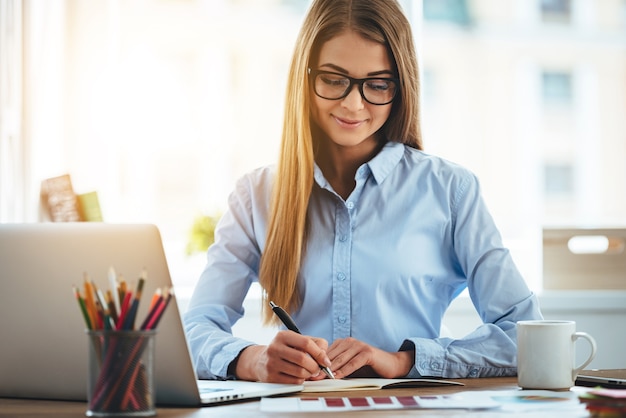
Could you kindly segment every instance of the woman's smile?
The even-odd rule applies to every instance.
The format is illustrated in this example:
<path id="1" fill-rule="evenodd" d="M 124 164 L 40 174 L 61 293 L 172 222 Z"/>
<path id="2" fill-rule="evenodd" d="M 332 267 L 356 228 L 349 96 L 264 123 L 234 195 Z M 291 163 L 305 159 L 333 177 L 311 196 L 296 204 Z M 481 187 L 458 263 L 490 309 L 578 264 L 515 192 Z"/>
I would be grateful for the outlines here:
<path id="1" fill-rule="evenodd" d="M 332 115 L 340 127 L 348 129 L 355 129 L 361 126 L 365 121 L 363 120 L 358 120 L 354 119 L 344 118 L 334 115 Z"/>

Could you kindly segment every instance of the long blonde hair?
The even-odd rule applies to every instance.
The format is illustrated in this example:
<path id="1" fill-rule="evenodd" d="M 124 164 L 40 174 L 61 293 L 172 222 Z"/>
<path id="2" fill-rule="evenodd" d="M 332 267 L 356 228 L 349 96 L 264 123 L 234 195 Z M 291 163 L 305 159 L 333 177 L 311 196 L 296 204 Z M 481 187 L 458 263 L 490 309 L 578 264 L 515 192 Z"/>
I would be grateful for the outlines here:
<path id="1" fill-rule="evenodd" d="M 419 82 L 417 62 L 410 25 L 396 0 L 315 0 L 311 5 L 298 36 L 288 78 L 284 121 L 280 152 L 274 184 L 265 248 L 261 258 L 259 280 L 263 290 L 263 316 L 265 324 L 276 323 L 276 318 L 268 307 L 268 300 L 273 301 L 290 312 L 297 310 L 301 303 L 298 285 L 299 272 L 305 249 L 307 230 L 307 212 L 313 181 L 315 140 L 310 119 L 310 109 L 311 91 L 308 80 L 308 68 L 314 66 L 323 44 L 347 29 L 354 30 L 366 39 L 386 45 L 400 80 L 400 90 L 393 102 L 391 114 L 381 130 L 383 140 L 401 142 L 418 149 L 422 149 L 419 115 Z"/>

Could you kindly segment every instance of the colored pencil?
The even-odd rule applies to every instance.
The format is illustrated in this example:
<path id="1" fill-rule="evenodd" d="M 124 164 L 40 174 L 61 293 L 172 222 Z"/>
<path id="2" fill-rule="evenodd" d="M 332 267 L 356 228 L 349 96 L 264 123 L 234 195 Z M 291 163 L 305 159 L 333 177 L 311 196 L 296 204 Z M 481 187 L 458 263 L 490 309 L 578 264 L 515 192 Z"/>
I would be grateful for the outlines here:
<path id="1" fill-rule="evenodd" d="M 142 329 L 148 330 L 155 329 L 162 315 L 170 300 L 173 293 L 172 289 L 166 289 L 163 291 L 163 295 L 159 302 L 144 323 Z"/>
<path id="2" fill-rule="evenodd" d="M 160 288 L 157 288 L 151 300 L 150 307 L 149 305 L 148 312 L 152 311 L 152 310 L 160 298 L 162 294 L 162 292 Z"/>
<path id="3" fill-rule="evenodd" d="M 95 304 L 93 289 L 88 277 L 85 272 L 84 279 L 84 283 L 85 301 L 87 312 L 89 313 L 90 321 L 94 329 L 97 329 L 98 319 L 97 308 Z"/>
<path id="4" fill-rule="evenodd" d="M 129 291 L 125 293 L 125 295 L 118 320 L 117 327 L 116 327 L 118 330 L 122 330 L 125 322 L 126 316 L 128 315 L 128 311 L 130 306 L 130 301 L 132 297 L 132 292 Z"/>
<path id="5" fill-rule="evenodd" d="M 134 323 L 142 293 L 143 288 L 145 280 L 142 276 L 138 282 L 137 289 L 135 293 L 135 297 L 123 322 L 122 329 L 131 330 L 134 328 Z"/>
<path id="6" fill-rule="evenodd" d="M 113 293 L 111 290 L 107 290 L 106 296 L 106 300 L 112 320 L 116 323 L 118 320 L 117 310 L 114 301 L 113 297 L 114 299 Z"/>
<path id="7" fill-rule="evenodd" d="M 84 299 L 81 297 L 80 292 L 76 286 L 74 286 L 73 289 L 75 297 L 77 300 L 83 316 L 87 329 L 93 329 L 89 315 L 87 311 L 87 310 Z"/>
<path id="8" fill-rule="evenodd" d="M 119 313 L 120 309 L 120 302 L 118 290 L 118 285 L 115 270 L 112 266 L 109 268 L 108 277 L 112 301 L 115 308 L 114 311 Z M 112 311 L 114 309 L 110 308 Z"/>

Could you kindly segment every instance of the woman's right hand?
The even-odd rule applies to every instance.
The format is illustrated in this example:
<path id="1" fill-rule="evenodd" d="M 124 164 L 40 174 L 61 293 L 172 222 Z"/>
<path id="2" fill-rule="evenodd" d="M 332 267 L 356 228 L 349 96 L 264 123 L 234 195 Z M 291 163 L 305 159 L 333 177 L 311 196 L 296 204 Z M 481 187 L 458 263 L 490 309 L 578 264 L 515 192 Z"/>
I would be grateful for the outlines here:
<path id="1" fill-rule="evenodd" d="M 279 331 L 268 346 L 257 345 L 249 346 L 242 351 L 236 364 L 235 373 L 238 379 L 244 380 L 277 383 L 301 384 L 306 380 L 316 380 L 323 379 L 325 375 L 320 370 L 320 364 L 330 367 L 331 363 L 326 353 L 328 346 L 327 340 L 305 336 L 292 331 Z"/>

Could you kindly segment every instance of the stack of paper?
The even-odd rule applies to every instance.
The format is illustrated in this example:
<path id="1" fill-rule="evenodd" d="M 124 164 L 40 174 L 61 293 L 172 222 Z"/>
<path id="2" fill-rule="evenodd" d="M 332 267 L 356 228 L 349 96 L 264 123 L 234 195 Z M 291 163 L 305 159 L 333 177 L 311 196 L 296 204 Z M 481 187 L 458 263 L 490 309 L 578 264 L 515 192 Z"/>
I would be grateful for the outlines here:
<path id="1" fill-rule="evenodd" d="M 580 394 L 579 397 L 580 401 L 585 404 L 587 409 L 593 417 L 621 417 L 626 416 L 626 389 L 596 389 Z"/>

